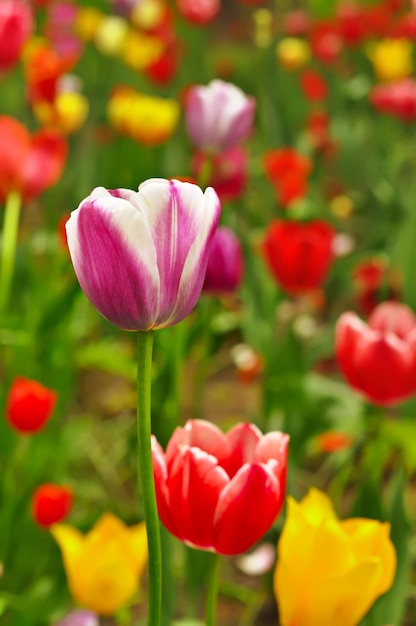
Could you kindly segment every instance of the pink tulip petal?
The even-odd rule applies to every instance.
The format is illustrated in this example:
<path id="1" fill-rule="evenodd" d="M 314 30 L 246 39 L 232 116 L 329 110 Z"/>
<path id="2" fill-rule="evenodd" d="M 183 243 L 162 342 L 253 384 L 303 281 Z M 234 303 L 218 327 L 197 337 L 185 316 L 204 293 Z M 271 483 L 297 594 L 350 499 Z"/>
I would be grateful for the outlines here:
<path id="1" fill-rule="evenodd" d="M 158 511 L 161 520 L 166 527 L 173 535 L 178 536 L 178 532 L 173 522 L 170 511 L 170 498 L 167 484 L 168 478 L 168 473 L 164 454 L 161 447 L 153 435 L 152 437 L 152 456 L 155 486 Z"/>
<path id="2" fill-rule="evenodd" d="M 225 436 L 230 445 L 231 450 L 229 458 L 221 464 L 232 478 L 245 463 L 249 463 L 253 461 L 256 447 L 262 436 L 261 432 L 254 424 L 246 423 L 239 423 L 230 430 Z"/>

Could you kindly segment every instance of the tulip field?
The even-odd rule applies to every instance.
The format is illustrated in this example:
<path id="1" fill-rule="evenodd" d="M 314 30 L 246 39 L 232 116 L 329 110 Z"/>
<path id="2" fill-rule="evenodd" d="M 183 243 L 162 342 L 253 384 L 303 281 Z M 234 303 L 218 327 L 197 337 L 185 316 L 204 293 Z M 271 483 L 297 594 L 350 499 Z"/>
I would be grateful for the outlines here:
<path id="1" fill-rule="evenodd" d="M 0 0 L 0 403 L 0 626 L 416 626 L 416 1 L 401 0 Z"/>

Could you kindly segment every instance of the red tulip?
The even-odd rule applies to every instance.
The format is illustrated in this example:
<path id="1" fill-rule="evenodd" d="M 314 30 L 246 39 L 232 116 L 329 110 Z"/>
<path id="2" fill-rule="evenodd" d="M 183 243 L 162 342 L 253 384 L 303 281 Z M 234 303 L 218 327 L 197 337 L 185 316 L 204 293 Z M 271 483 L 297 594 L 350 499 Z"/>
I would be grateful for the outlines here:
<path id="1" fill-rule="evenodd" d="M 407 399 L 416 392 L 416 318 L 408 306 L 391 301 L 387 301 L 378 305 L 373 311 L 366 325 L 355 313 L 345 312 L 339 319 L 336 326 L 335 341 L 335 352 L 340 369 L 350 385 L 367 399 L 375 404 L 386 406 L 394 405 Z"/>
<path id="2" fill-rule="evenodd" d="M 46 528 L 54 524 L 62 521 L 68 516 L 72 506 L 73 498 L 72 489 L 66 486 L 62 486 L 50 483 L 46 483 L 39 486 L 33 493 L 31 507 L 32 516 L 35 522 L 39 525 Z"/>
<path id="3" fill-rule="evenodd" d="M 241 198 L 245 190 L 248 174 L 248 155 L 246 150 L 242 147 L 237 145 L 216 154 L 212 158 L 212 171 L 209 179 L 208 184 L 214 188 L 218 195 L 222 203 L 224 203 Z M 204 167 L 207 157 L 205 153 L 201 151 L 196 151 L 194 155 L 192 163 L 193 172 L 195 177 L 199 177 Z"/>
<path id="4" fill-rule="evenodd" d="M 271 273 L 282 288 L 289 293 L 295 294 L 304 293 L 320 287 L 326 278 L 333 258 L 333 244 L 335 232 L 331 226 L 322 220 L 317 220 L 306 223 L 291 221 L 277 220 L 271 223 L 267 231 L 263 246 L 263 252 Z"/>
<path id="5" fill-rule="evenodd" d="M 18 62 L 24 45 L 30 36 L 33 28 L 33 17 L 28 3 L 20 0 L 3 0 L 0 3 L 0 72 L 8 71 L 12 69 Z"/>
<path id="6" fill-rule="evenodd" d="M 26 128 L 14 118 L 3 115 L 0 119 L 0 200 L 4 202 L 11 192 L 18 192 L 24 200 L 32 199 L 57 182 L 62 172 L 67 157 L 67 143 L 57 132 L 47 129 L 38 131 L 31 136 Z"/>
<path id="7" fill-rule="evenodd" d="M 300 82 L 303 93 L 308 100 L 312 102 L 319 102 L 326 99 L 328 92 L 328 88 L 326 83 L 320 74 L 316 71 L 312 69 L 306 69 L 300 76 Z"/>
<path id="8" fill-rule="evenodd" d="M 343 41 L 341 37 L 336 24 L 330 21 L 321 21 L 315 23 L 311 29 L 310 38 L 310 42 L 313 54 L 316 58 L 325 63 L 331 63 L 338 57 L 342 49 Z"/>
<path id="9" fill-rule="evenodd" d="M 275 187 L 280 204 L 285 207 L 305 196 L 308 188 L 307 177 L 310 172 L 312 167 L 311 162 L 308 158 L 302 155 L 292 148 L 287 147 L 281 149 L 269 150 L 263 156 L 263 166 L 266 176 Z"/>
<path id="10" fill-rule="evenodd" d="M 345 44 L 351 46 L 357 46 L 366 38 L 367 34 L 364 8 L 351 1 L 347 1 L 340 4 L 337 10 L 337 26 L 340 36 Z"/>
<path id="11" fill-rule="evenodd" d="M 225 436 L 214 424 L 201 420 L 189 420 L 184 428 L 175 429 L 165 453 L 154 437 L 152 441 L 154 472 L 159 514 L 163 523 L 172 534 L 191 546 L 229 555 L 240 553 L 247 550 L 267 532 L 280 512 L 284 501 L 286 476 L 288 435 L 278 432 L 271 432 L 263 436 L 255 425 L 244 423 L 237 424 Z"/>
<path id="12" fill-rule="evenodd" d="M 376 85 L 372 90 L 370 94 L 370 99 L 374 107 L 378 109 L 380 112 L 392 115 L 406 121 L 410 121 L 416 119 L 416 80 L 412 78 L 407 78 L 401 80 L 385 84 Z"/>
<path id="13" fill-rule="evenodd" d="M 21 433 L 31 434 L 40 431 L 51 417 L 55 408 L 57 397 L 57 393 L 38 382 L 24 377 L 18 376 L 14 380 L 9 391 L 6 403 L 6 417 L 9 423 L 13 428 Z"/>

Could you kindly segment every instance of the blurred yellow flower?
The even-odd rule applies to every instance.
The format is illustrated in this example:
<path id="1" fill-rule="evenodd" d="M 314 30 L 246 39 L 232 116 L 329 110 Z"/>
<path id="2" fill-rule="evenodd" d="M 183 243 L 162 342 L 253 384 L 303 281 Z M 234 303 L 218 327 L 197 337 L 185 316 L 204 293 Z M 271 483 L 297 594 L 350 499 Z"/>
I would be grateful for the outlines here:
<path id="1" fill-rule="evenodd" d="M 310 59 L 311 53 L 309 45 L 306 41 L 293 37 L 285 37 L 276 45 L 276 51 L 277 59 L 284 68 L 290 70 L 297 70 L 301 69 L 307 65 Z"/>
<path id="2" fill-rule="evenodd" d="M 121 51 L 121 56 L 124 62 L 135 70 L 140 71 L 146 68 L 160 58 L 164 50 L 164 45 L 162 41 L 159 37 L 141 34 L 135 30 L 131 30 L 124 41 Z"/>
<path id="3" fill-rule="evenodd" d="M 74 527 L 62 523 L 51 526 L 51 533 L 61 549 L 69 587 L 72 595 L 78 604 L 101 615 L 112 615 L 125 605 L 139 589 L 141 577 L 147 564 L 147 543 L 145 523 L 129 527 L 111 513 L 105 513 L 98 521 L 91 531 L 84 535 Z"/>
<path id="4" fill-rule="evenodd" d="M 156 28 L 161 23 L 166 11 L 166 3 L 162 0 L 141 0 L 140 2 L 136 2 L 131 13 L 131 19 L 134 25 L 142 29 L 148 30 Z"/>
<path id="5" fill-rule="evenodd" d="M 406 39 L 383 39 L 372 47 L 369 52 L 369 57 L 372 62 L 377 78 L 382 81 L 393 81 L 402 79 L 410 76 L 413 72 L 414 67 L 413 56 L 413 46 L 412 42 Z"/>
<path id="6" fill-rule="evenodd" d="M 169 139 L 175 130 L 179 120 L 180 108 L 179 103 L 174 100 L 145 95 L 128 88 L 120 88 L 110 98 L 107 111 L 110 123 L 120 132 L 129 136 L 141 143 L 148 146 L 154 146 L 159 145 Z"/>
<path id="7" fill-rule="evenodd" d="M 101 23 L 105 17 L 103 13 L 94 7 L 80 7 L 77 13 L 75 24 L 75 29 L 78 35 L 85 41 L 92 41 L 96 35 Z"/>
<path id="8" fill-rule="evenodd" d="M 289 496 L 287 518 L 278 545 L 278 560 L 274 577 L 274 587 L 282 626 L 357 626 L 377 598 L 390 589 L 393 583 L 396 567 L 396 554 L 389 536 L 390 524 L 372 520 L 359 518 L 340 521 L 335 514 L 331 501 L 323 492 L 312 488 L 304 499 L 299 503 Z"/>
<path id="9" fill-rule="evenodd" d="M 71 134 L 77 131 L 86 120 L 89 110 L 89 102 L 85 96 L 77 92 L 64 92 L 58 94 L 53 104 L 47 101 L 35 101 L 33 105 L 33 112 L 35 117 L 41 125 L 55 128 L 64 134 Z"/>
<path id="10" fill-rule="evenodd" d="M 124 18 L 113 15 L 111 16 L 107 16 L 101 21 L 95 34 L 94 41 L 99 51 L 108 56 L 119 56 L 122 51 L 130 30 L 128 22 Z"/>

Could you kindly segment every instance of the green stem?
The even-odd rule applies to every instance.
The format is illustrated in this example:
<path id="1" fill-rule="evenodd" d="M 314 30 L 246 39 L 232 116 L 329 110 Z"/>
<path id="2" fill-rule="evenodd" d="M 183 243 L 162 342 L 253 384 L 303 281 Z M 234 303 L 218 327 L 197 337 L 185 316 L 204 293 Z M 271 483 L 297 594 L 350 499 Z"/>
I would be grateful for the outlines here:
<path id="1" fill-rule="evenodd" d="M 149 567 L 148 598 L 148 617 L 147 622 L 148 626 L 160 626 L 161 620 L 162 574 L 161 542 L 154 481 L 151 448 L 151 379 L 152 365 L 153 331 L 138 332 L 138 348 L 137 355 L 138 359 L 137 378 L 137 426 L 139 454 L 138 459 L 140 479 L 147 532 Z"/>
<path id="2" fill-rule="evenodd" d="M 206 607 L 206 626 L 216 626 L 217 598 L 218 594 L 219 580 L 220 558 L 220 554 L 212 554 L 208 575 L 208 583 Z"/>
<path id="3" fill-rule="evenodd" d="M 21 204 L 21 195 L 17 192 L 11 192 L 8 196 L 6 201 L 3 229 L 1 257 L 0 282 L 0 311 L 4 311 L 7 307 L 9 298 L 15 263 L 16 248 Z"/>

